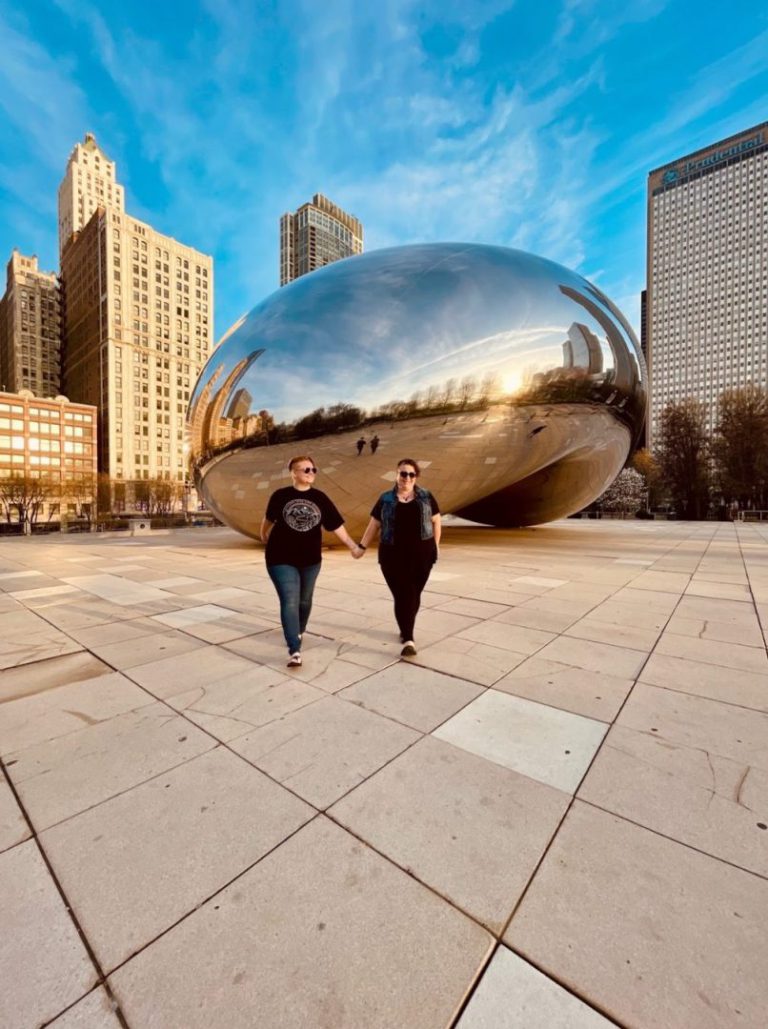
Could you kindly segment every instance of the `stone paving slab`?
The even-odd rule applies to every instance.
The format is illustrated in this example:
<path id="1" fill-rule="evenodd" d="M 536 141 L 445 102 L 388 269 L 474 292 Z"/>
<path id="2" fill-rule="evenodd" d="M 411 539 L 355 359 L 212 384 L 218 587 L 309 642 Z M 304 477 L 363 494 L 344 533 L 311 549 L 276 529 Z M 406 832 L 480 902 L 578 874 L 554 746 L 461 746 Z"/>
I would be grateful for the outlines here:
<path id="1" fill-rule="evenodd" d="M 249 1029 L 256 1024 L 292 1029 L 326 1026 L 341 1029 L 389 1029 L 393 1026 L 426 1029 L 448 1025 L 490 949 L 492 938 L 481 928 L 396 867 L 340 829 L 320 817 L 109 979 L 131 1025 L 150 1026 L 162 1010 L 164 1026 L 203 1029 L 224 1024 L 230 1029 Z M 180 965 L 178 953 L 188 956 Z"/>
<path id="2" fill-rule="evenodd" d="M 566 1029 L 608 1029 L 615 1024 L 605 1018 L 508 949 L 503 946 L 498 949 L 458 1023 L 458 1029 Z"/>
<path id="3" fill-rule="evenodd" d="M 245 870 L 313 815 L 313 810 L 228 751 L 218 748 L 41 833 L 41 842 L 105 971 L 117 966 Z"/>
<path id="4" fill-rule="evenodd" d="M 5 780 L 0 779 L 0 853 L 29 838 L 31 831 L 11 789 Z"/>
<path id="5" fill-rule="evenodd" d="M 701 1029 L 764 1025 L 766 1008 L 766 925 L 768 921 L 768 881 L 577 801 L 567 818 L 504 938 L 509 944 L 541 968 L 584 994 L 620 1024 L 632 1026 L 694 1026 Z"/>
<path id="6" fill-rule="evenodd" d="M 55 1029 L 119 1029 L 121 1024 L 115 1010 L 115 1002 L 111 1001 L 106 992 L 103 988 L 97 988 L 50 1024 Z"/>
<path id="7" fill-rule="evenodd" d="M 417 623 L 418 656 L 402 661 L 389 595 L 374 558 L 353 563 L 343 549 L 326 553 L 300 669 L 288 671 L 275 594 L 258 547 L 227 529 L 182 530 L 130 540 L 105 535 L 0 540 L 0 681 L 0 1025 L 185 1029 L 201 1026 L 504 1028 L 508 1026 L 763 1029 L 768 1008 L 768 765 L 768 526 L 721 523 L 612 522 L 565 521 L 522 531 L 449 526 Z"/>
<path id="8" fill-rule="evenodd" d="M 80 939 L 34 841 L 29 840 L 0 854 L 0 903 L 2 907 L 2 931 L 0 937 L 0 1025 L 10 1027 L 36 1026 L 51 1019 L 96 985 L 97 973 Z"/>
<path id="9" fill-rule="evenodd" d="M 214 747 L 216 740 L 197 729 L 163 703 L 150 703 L 137 709 L 8 755 L 5 765 L 30 818 L 38 832 L 90 808 Z"/>
<path id="10" fill-rule="evenodd" d="M 358 836 L 498 934 L 502 932 L 541 855 L 569 804 L 568 795 L 431 737 L 426 737 L 332 807 L 329 813 Z"/>

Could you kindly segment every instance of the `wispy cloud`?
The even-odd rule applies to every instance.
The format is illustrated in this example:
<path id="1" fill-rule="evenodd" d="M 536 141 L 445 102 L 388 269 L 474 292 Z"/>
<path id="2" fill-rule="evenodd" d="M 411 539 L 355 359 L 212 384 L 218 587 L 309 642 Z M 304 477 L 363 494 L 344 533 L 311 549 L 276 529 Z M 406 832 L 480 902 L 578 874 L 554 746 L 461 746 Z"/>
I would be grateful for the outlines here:
<path id="1" fill-rule="evenodd" d="M 510 0 L 378 0 L 372 7 L 347 0 L 282 0 L 273 4 L 246 4 L 239 0 L 191 0 L 183 14 L 147 19 L 131 6 L 92 0 L 50 0 L 46 15 L 35 5 L 0 17 L 4 51 L 0 69 L 0 127 L 12 143 L 0 163 L 0 192 L 8 239 L 25 248 L 42 241 L 55 254 L 55 194 L 70 148 L 87 128 L 96 131 L 126 187 L 128 209 L 160 229 L 216 256 L 218 332 L 277 285 L 278 216 L 320 190 L 364 220 L 368 247 L 441 239 L 494 242 L 532 250 L 598 277 L 610 296 L 632 298 L 644 277 L 644 188 L 648 168 L 765 117 L 760 101 L 768 81 L 768 30 L 765 17 L 755 13 L 753 31 L 731 20 L 715 46 L 710 35 L 698 45 L 679 29 L 707 15 L 691 1 L 643 0 L 618 6 L 605 0 L 569 0 L 539 7 Z"/>

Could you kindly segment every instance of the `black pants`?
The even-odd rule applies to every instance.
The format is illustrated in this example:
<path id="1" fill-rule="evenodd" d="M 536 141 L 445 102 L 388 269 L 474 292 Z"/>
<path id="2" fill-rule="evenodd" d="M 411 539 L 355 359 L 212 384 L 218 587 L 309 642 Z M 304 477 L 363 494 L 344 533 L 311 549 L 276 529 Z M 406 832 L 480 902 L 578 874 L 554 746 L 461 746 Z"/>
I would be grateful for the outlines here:
<path id="1" fill-rule="evenodd" d="M 409 560 L 386 559 L 381 562 L 382 573 L 394 599 L 394 608 L 395 616 L 403 641 L 414 640 L 414 624 L 420 605 L 421 595 L 431 573 L 433 562 L 431 556 L 429 560 L 407 559 Z"/>

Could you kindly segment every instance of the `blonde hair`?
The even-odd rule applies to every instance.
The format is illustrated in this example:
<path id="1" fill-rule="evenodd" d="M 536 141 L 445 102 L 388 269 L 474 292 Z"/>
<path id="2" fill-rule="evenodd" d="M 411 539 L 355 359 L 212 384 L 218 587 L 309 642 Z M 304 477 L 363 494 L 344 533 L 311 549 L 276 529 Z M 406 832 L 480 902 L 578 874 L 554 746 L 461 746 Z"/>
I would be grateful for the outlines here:
<path id="1" fill-rule="evenodd" d="M 314 467 L 315 463 L 313 458 L 308 455 L 298 455 L 290 459 L 288 466 L 289 471 L 292 471 L 294 465 L 300 462 L 309 461 Z"/>

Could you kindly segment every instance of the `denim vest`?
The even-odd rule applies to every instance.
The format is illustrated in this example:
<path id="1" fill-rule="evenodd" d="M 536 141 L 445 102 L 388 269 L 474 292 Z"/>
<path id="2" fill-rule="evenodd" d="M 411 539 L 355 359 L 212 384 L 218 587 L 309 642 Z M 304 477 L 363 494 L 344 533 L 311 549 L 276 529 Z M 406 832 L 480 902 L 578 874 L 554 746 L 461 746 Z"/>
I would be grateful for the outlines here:
<path id="1" fill-rule="evenodd" d="M 381 495 L 382 509 L 381 532 L 381 543 L 385 545 L 394 545 L 395 511 L 398 504 L 396 486 Z M 430 539 L 434 537 L 432 518 L 433 517 L 429 491 L 417 485 L 414 487 L 415 497 L 414 502 L 420 504 L 421 516 L 421 540 Z"/>

